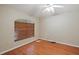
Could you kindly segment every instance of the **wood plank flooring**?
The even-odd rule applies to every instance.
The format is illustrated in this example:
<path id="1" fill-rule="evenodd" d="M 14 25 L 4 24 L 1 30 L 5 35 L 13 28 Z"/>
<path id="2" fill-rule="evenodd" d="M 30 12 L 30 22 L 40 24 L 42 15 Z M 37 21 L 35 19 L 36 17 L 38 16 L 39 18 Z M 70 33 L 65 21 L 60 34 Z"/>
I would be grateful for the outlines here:
<path id="1" fill-rule="evenodd" d="M 48 41 L 39 39 L 39 40 L 33 42 L 25 45 L 13 50 L 3 54 L 4 55 L 79 55 L 79 48 L 66 45 L 58 43 L 52 42 L 54 43 L 52 43 Z"/>

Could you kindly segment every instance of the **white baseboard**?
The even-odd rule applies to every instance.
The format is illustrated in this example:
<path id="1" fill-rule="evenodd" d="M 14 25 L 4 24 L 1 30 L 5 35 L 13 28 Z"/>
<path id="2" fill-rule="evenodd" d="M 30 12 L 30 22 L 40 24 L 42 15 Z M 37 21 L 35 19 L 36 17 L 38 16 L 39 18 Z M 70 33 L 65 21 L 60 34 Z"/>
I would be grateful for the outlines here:
<path id="1" fill-rule="evenodd" d="M 32 42 L 36 40 L 33 40 L 27 43 L 24 43 L 18 46 L 12 48 L 4 51 L 0 53 L 0 55 L 4 54 L 5 53 L 15 49 L 27 44 L 31 43 Z"/>
<path id="2" fill-rule="evenodd" d="M 7 50 L 0 53 L 1 56 L 3 54 L 7 52 L 32 42 L 35 41 L 35 40 L 32 41 L 27 43 L 25 43 Z M 65 44 L 65 45 L 73 46 L 73 47 L 78 47 L 79 48 L 79 46 L 76 45 L 68 44 L 68 43 L 63 43 L 63 42 L 56 42 L 61 44 Z M 47 40 L 47 41 L 50 41 L 50 40 L 48 40 L 43 38 L 40 38 L 40 39 Z M 53 42 L 51 41 L 51 42 Z M 36 40 L 37 40 L 37 39 Z"/>
<path id="3" fill-rule="evenodd" d="M 67 45 L 75 47 L 78 47 L 79 49 L 79 46 L 78 45 L 70 44 L 63 42 L 61 42 L 57 41 L 59 42 L 55 41 L 48 40 L 45 38 L 39 38 L 41 39 L 53 42 L 57 42 L 58 43 Z"/>
<path id="4" fill-rule="evenodd" d="M 57 42 L 57 43 L 64 44 L 70 46 L 76 47 L 79 48 L 79 46 L 77 45 L 70 44 L 61 42 Z"/>

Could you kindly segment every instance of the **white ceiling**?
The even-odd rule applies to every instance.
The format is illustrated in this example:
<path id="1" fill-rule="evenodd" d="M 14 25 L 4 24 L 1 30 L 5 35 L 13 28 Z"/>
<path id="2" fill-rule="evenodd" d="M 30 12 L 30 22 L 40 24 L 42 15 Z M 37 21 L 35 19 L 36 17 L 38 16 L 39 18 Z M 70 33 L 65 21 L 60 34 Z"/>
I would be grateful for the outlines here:
<path id="1" fill-rule="evenodd" d="M 47 17 L 48 16 L 48 12 L 47 14 L 46 12 L 42 14 L 43 13 L 41 13 L 44 8 L 45 7 L 40 7 L 46 5 L 44 4 L 10 4 L 12 5 L 7 5 L 17 9 L 18 10 L 19 10 L 29 15 L 34 17 L 38 17 L 42 16 Z M 78 11 L 79 9 L 79 4 L 54 4 L 56 5 L 60 5 L 65 7 L 61 8 L 54 7 L 55 13 L 52 13 L 52 16 L 55 15 L 53 16 L 67 12 L 76 11 Z M 40 16 L 40 14 L 41 14 L 41 15 Z"/>

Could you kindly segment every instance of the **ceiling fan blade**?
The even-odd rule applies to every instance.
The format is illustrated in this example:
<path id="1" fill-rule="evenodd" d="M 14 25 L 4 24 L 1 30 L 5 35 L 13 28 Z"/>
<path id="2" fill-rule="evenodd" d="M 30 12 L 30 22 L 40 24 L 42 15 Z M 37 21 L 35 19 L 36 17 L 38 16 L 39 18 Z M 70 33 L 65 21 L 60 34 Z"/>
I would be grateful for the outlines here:
<path id="1" fill-rule="evenodd" d="M 49 6 L 45 5 L 44 6 L 40 6 L 40 7 L 47 8 Z"/>
<path id="2" fill-rule="evenodd" d="M 65 6 L 58 5 L 54 5 L 51 7 L 63 8 Z"/>
<path id="3" fill-rule="evenodd" d="M 51 5 L 47 4 L 49 5 L 44 5 L 40 7 L 46 8 L 51 7 L 61 8 L 65 7 L 61 5 Z"/>

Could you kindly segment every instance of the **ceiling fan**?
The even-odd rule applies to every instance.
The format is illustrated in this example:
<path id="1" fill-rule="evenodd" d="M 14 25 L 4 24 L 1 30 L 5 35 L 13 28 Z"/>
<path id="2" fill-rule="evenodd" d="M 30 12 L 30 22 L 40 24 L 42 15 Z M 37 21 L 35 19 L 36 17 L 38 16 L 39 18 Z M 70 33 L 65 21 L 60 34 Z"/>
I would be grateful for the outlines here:
<path id="1" fill-rule="evenodd" d="M 50 12 L 55 13 L 55 8 L 63 8 L 65 6 L 59 5 L 50 4 L 46 4 L 42 6 L 43 10 L 42 9 L 43 14 L 46 10 L 46 12 Z"/>
<path id="2" fill-rule="evenodd" d="M 43 6 L 41 7 L 53 7 L 62 8 L 64 6 L 58 5 L 50 4 L 46 4 Z"/>

